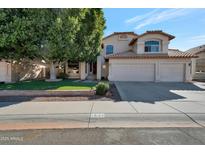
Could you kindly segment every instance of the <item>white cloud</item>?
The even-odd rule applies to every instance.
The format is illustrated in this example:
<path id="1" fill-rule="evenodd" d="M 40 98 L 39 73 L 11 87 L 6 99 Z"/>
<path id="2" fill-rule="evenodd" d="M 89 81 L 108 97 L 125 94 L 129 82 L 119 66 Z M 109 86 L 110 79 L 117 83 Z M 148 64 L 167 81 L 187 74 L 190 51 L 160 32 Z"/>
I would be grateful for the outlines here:
<path id="1" fill-rule="evenodd" d="M 204 41 L 205 43 L 205 35 L 197 35 L 199 36 L 195 36 L 190 39 L 193 41 Z"/>
<path id="2" fill-rule="evenodd" d="M 160 9 L 155 9 L 152 11 L 142 15 L 138 15 L 132 18 L 126 20 L 125 23 L 129 24 L 134 23 L 135 23 L 144 19 L 152 15 L 158 11 Z"/>
<path id="3" fill-rule="evenodd" d="M 135 28 L 135 29 L 139 29 L 146 26 L 153 24 L 161 23 L 162 22 L 173 19 L 186 15 L 192 11 L 192 9 L 168 9 L 161 11 L 158 9 L 156 9 L 146 14 L 138 16 L 136 16 L 132 18 L 125 21 L 127 23 L 134 23 L 138 25 Z"/>
<path id="4" fill-rule="evenodd" d="M 180 50 L 185 51 L 189 49 L 197 46 L 204 45 L 205 43 L 205 34 L 201 34 L 203 35 L 189 36 L 188 36 L 181 38 L 182 39 L 178 42 L 176 43 L 178 44 L 174 44 L 171 42 L 172 45 L 176 47 L 177 46 Z"/>
<path id="5" fill-rule="evenodd" d="M 205 35 L 197 35 L 199 36 L 194 36 L 189 39 L 189 42 L 200 44 L 205 44 Z"/>

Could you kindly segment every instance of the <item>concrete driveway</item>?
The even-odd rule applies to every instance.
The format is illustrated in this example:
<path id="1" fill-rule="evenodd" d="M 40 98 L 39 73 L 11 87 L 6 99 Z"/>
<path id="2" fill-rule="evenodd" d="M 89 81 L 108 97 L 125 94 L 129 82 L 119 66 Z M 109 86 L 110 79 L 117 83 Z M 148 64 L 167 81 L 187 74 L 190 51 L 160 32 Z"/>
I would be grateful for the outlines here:
<path id="1" fill-rule="evenodd" d="M 205 102 L 205 83 L 200 82 L 188 83 L 162 83 L 142 82 L 115 82 L 115 84 L 123 101 L 131 101 L 149 103 L 153 103 L 165 101 L 176 101 L 185 102 L 183 101 L 190 102 L 194 102 L 198 101 Z"/>
<path id="2" fill-rule="evenodd" d="M 161 113 L 168 114 L 173 113 L 192 114 L 192 118 L 194 116 L 200 118 L 201 114 L 205 115 L 205 83 L 200 82 L 188 83 L 153 83 L 125 82 L 115 82 L 116 86 L 120 94 L 121 98 L 123 101 L 127 101 L 135 108 L 137 112 L 142 113 Z"/>

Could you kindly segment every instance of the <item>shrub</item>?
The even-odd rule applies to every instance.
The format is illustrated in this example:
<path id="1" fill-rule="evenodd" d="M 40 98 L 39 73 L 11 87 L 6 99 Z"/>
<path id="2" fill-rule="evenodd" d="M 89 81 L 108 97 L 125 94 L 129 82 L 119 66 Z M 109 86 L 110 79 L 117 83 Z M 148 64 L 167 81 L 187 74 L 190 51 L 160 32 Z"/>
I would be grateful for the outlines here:
<path id="1" fill-rule="evenodd" d="M 109 83 L 101 82 L 99 82 L 96 87 L 96 94 L 99 95 L 105 95 L 106 93 L 109 89 Z"/>

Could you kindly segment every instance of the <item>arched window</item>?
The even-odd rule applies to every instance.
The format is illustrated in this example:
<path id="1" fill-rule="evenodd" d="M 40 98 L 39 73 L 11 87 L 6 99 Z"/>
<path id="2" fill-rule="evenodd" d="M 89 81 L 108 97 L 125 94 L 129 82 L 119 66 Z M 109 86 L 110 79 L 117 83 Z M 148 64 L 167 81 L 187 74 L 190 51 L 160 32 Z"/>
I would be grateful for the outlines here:
<path id="1" fill-rule="evenodd" d="M 160 42 L 158 41 L 153 40 L 151 41 L 146 41 L 145 44 L 145 52 L 159 52 L 160 48 Z"/>
<path id="2" fill-rule="evenodd" d="M 113 52 L 113 45 L 107 45 L 106 48 L 106 54 L 112 54 Z"/>

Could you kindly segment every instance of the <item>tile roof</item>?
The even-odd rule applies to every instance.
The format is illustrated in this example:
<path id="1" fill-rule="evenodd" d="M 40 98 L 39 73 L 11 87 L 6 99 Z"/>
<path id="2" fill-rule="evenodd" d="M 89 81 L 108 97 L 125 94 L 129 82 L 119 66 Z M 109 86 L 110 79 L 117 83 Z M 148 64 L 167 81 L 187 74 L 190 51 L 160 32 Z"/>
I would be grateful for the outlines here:
<path id="1" fill-rule="evenodd" d="M 185 52 L 188 52 L 196 55 L 197 54 L 202 53 L 200 52 L 205 52 L 205 43 L 204 45 L 198 46 L 190 49 Z"/>
<path id="2" fill-rule="evenodd" d="M 132 32 L 115 32 L 103 38 L 103 40 L 115 35 L 124 34 L 128 34 L 133 35 L 137 37 L 138 35 L 136 33 Z"/>
<path id="3" fill-rule="evenodd" d="M 169 49 L 168 53 L 149 53 L 141 54 L 137 54 L 133 51 L 131 50 L 119 53 L 111 54 L 112 55 L 108 55 L 104 58 L 114 58 L 112 59 L 121 58 L 126 58 L 130 59 L 129 58 L 139 59 L 146 58 L 144 59 L 158 58 L 156 59 L 161 58 L 194 58 L 198 56 L 196 56 L 191 53 L 183 52 L 176 49 Z"/>
<path id="4" fill-rule="evenodd" d="M 169 39 L 170 40 L 174 39 L 176 37 L 174 36 L 164 32 L 161 30 L 154 30 L 152 31 L 146 31 L 146 32 L 142 34 L 137 36 L 137 38 L 132 39 L 132 40 L 129 44 L 130 46 L 134 44 L 137 40 L 139 38 L 145 35 L 150 34 L 161 34 L 167 36 Z"/>

